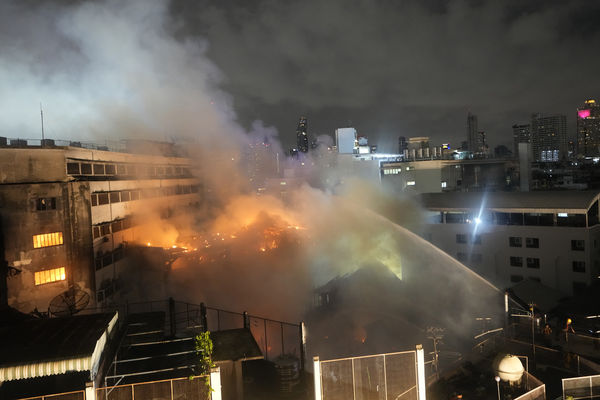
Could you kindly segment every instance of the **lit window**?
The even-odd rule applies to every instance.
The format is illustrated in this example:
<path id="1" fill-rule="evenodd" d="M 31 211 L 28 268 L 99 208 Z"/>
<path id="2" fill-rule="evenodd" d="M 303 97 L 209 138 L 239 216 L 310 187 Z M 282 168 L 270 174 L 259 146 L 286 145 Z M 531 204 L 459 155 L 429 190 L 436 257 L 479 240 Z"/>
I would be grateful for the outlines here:
<path id="1" fill-rule="evenodd" d="M 62 232 L 53 232 L 55 233 L 42 234 L 33 236 L 33 248 L 39 248 L 52 246 L 63 245 L 63 236 Z"/>
<path id="2" fill-rule="evenodd" d="M 441 188 L 445 188 L 447 187 L 447 183 L 446 181 L 442 181 L 441 184 Z"/>
<path id="3" fill-rule="evenodd" d="M 53 282 L 59 281 L 63 281 L 66 279 L 65 268 L 63 267 L 53 269 L 35 272 L 34 276 L 35 280 L 35 285 L 40 285 Z"/>
<path id="4" fill-rule="evenodd" d="M 416 182 L 414 181 L 407 181 L 407 186 L 412 186 L 416 185 Z"/>

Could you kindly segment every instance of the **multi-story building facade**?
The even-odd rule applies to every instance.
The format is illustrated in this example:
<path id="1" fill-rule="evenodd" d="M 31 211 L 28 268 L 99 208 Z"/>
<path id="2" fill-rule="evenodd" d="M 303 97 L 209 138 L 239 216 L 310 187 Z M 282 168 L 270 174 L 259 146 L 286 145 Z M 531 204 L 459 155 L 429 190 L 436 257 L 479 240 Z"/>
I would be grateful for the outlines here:
<path id="1" fill-rule="evenodd" d="M 578 153 L 586 157 L 595 157 L 600 156 L 600 104 L 591 98 L 590 100 L 585 101 L 582 107 L 577 108 L 577 135 Z"/>
<path id="2" fill-rule="evenodd" d="M 518 143 L 531 143 L 531 125 L 527 124 L 521 125 L 516 124 L 512 126 L 513 134 L 513 155 L 517 158 L 519 149 Z"/>
<path id="3" fill-rule="evenodd" d="M 543 162 L 557 162 L 567 157 L 567 124 L 565 115 L 551 115 L 545 116 L 537 113 L 532 115 L 531 124 L 531 141 L 534 161 Z"/>
<path id="4" fill-rule="evenodd" d="M 425 238 L 499 287 L 508 287 L 524 279 L 533 279 L 569 295 L 578 292 L 597 278 L 600 272 L 600 231 L 598 208 L 600 193 L 587 191 L 571 191 L 567 192 L 474 192 L 434 193 L 421 195 L 422 203 L 429 217 L 422 233 Z"/>
<path id="5" fill-rule="evenodd" d="M 305 153 L 309 151 L 309 140 L 307 130 L 307 118 L 303 116 L 300 118 L 296 132 L 297 146 L 298 151 Z"/>
<path id="6" fill-rule="evenodd" d="M 0 149 L 0 217 L 4 254 L 0 254 L 8 266 L 6 277 L 6 295 L 9 305 L 24 312 L 47 310 L 52 299 L 71 288 L 76 288 L 90 297 L 91 304 L 109 301 L 119 288 L 120 266 L 126 262 L 126 245 L 145 241 L 148 233 L 146 224 L 151 216 L 155 219 L 167 219 L 178 209 L 200 205 L 202 191 L 198 179 L 192 176 L 193 166 L 189 159 L 170 155 L 153 155 L 82 148 L 73 146 L 29 147 L 25 141 L 14 141 Z"/>
<path id="7" fill-rule="evenodd" d="M 467 118 L 467 130 L 468 150 L 472 152 L 472 153 L 476 153 L 480 151 L 482 143 L 481 142 L 481 136 L 479 135 L 478 124 L 478 120 L 477 116 L 472 114 L 469 111 Z"/>

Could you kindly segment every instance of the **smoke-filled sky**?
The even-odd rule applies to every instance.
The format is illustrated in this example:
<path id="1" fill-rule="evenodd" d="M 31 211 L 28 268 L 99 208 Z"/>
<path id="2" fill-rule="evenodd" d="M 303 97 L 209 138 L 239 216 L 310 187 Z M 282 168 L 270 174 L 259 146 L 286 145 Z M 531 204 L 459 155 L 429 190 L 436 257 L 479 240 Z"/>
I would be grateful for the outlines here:
<path id="1" fill-rule="evenodd" d="M 182 1 L 54 1 L 5 1 L 0 4 L 0 136 L 33 138 L 40 136 L 39 103 L 43 103 L 47 136 L 58 138 L 116 137 L 141 135 L 164 139 L 182 136 L 212 137 L 223 129 L 236 130 L 234 120 L 247 129 L 258 119 L 277 128 L 285 147 L 292 145 L 298 118 L 302 113 L 309 117 L 309 132 L 330 135 L 336 127 L 352 124 L 384 150 L 396 151 L 398 136 L 430 136 L 435 144 L 449 141 L 456 145 L 466 137 L 466 112 L 478 114 L 480 129 L 488 132 L 491 145 L 511 142 L 511 124 L 528 122 L 530 112 L 567 113 L 570 133 L 574 132 L 575 108 L 587 98 L 599 97 L 600 43 L 600 3 L 580 0 L 502 0 L 315 1 Z"/>

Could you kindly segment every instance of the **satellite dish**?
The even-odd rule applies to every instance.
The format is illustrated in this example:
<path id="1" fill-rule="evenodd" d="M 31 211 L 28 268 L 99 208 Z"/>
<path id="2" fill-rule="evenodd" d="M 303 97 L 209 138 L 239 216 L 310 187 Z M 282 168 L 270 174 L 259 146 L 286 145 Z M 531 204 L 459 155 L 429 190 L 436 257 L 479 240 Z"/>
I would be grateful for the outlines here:
<path id="1" fill-rule="evenodd" d="M 71 286 L 68 290 L 60 294 L 51 300 L 49 307 L 49 311 L 53 316 L 61 317 L 74 315 L 86 307 L 89 303 L 90 299 L 90 295 L 86 292 L 80 289 L 77 284 Z"/>

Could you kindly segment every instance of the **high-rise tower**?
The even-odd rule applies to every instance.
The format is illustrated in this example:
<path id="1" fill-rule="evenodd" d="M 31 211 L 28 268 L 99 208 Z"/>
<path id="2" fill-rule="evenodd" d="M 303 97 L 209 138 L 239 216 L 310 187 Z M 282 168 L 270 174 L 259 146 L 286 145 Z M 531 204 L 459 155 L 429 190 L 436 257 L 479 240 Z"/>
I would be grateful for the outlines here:
<path id="1" fill-rule="evenodd" d="M 469 111 L 467 118 L 467 132 L 468 150 L 474 153 L 480 152 L 480 137 L 478 129 L 478 121 L 477 116 L 472 114 Z"/>
<path id="2" fill-rule="evenodd" d="M 300 117 L 298 126 L 296 131 L 297 139 L 297 147 L 298 151 L 304 153 L 308 152 L 309 146 L 309 141 L 307 131 L 307 120 L 305 116 Z"/>
<path id="3" fill-rule="evenodd" d="M 556 162 L 567 157 L 567 131 L 566 116 L 557 114 L 545 116 L 539 114 L 532 114 L 531 127 L 531 141 L 534 161 L 549 162 Z"/>
<path id="4" fill-rule="evenodd" d="M 592 157 L 600 155 L 600 104 L 591 98 L 590 100 L 586 100 L 583 106 L 577 109 L 577 135 L 578 153 L 583 155 Z"/>

